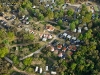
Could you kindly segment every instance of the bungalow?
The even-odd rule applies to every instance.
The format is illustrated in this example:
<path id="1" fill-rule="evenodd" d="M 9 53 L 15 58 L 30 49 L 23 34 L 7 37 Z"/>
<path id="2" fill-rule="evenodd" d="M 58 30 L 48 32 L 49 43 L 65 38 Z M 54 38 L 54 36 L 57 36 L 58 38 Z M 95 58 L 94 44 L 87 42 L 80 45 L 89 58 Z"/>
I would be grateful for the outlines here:
<path id="1" fill-rule="evenodd" d="M 62 48 L 62 44 L 58 44 L 57 47 L 57 49 L 61 49 Z"/>
<path id="2" fill-rule="evenodd" d="M 76 32 L 76 29 L 74 29 L 73 32 Z"/>
<path id="3" fill-rule="evenodd" d="M 72 50 L 73 47 L 71 45 L 67 48 L 70 50 Z"/>
<path id="4" fill-rule="evenodd" d="M 67 33 L 63 33 L 63 36 L 66 37 L 67 35 Z"/>
<path id="5" fill-rule="evenodd" d="M 58 50 L 54 50 L 54 54 L 58 54 Z"/>
<path id="6" fill-rule="evenodd" d="M 79 43 L 80 41 L 81 40 L 77 39 L 76 42 Z"/>
<path id="7" fill-rule="evenodd" d="M 46 71 L 48 71 L 48 66 L 46 66 Z"/>
<path id="8" fill-rule="evenodd" d="M 54 71 L 51 71 L 51 74 L 53 75 L 58 74 Z"/>
<path id="9" fill-rule="evenodd" d="M 38 66 L 36 66 L 35 71 L 36 73 L 38 70 Z"/>
<path id="10" fill-rule="evenodd" d="M 70 39 L 71 37 L 72 36 L 68 35 L 67 38 Z"/>
<path id="11" fill-rule="evenodd" d="M 67 48 L 65 47 L 63 47 L 62 50 L 63 51 L 65 52 Z"/>
<path id="12" fill-rule="evenodd" d="M 51 47 L 51 51 L 54 51 L 54 47 L 52 45 Z"/>
<path id="13" fill-rule="evenodd" d="M 43 34 L 39 34 L 39 37 L 42 38 L 43 36 Z"/>
<path id="14" fill-rule="evenodd" d="M 25 20 L 28 20 L 29 18 L 30 17 L 26 17 Z"/>
<path id="15" fill-rule="evenodd" d="M 32 8 L 36 9 L 34 8 L 36 8 L 35 4 Z"/>
<path id="16" fill-rule="evenodd" d="M 84 27 L 84 30 L 88 30 L 88 27 Z"/>
<path id="17" fill-rule="evenodd" d="M 39 72 L 42 73 L 42 69 L 41 67 Z"/>
<path id="18" fill-rule="evenodd" d="M 61 51 L 58 55 L 58 57 L 62 57 L 63 55 Z"/>
<path id="19" fill-rule="evenodd" d="M 74 53 L 71 51 L 70 54 L 71 55 Z"/>
<path id="20" fill-rule="evenodd" d="M 47 39 L 48 37 L 48 39 L 52 39 L 52 35 L 48 35 Z"/>
<path id="21" fill-rule="evenodd" d="M 72 37 L 72 40 L 76 40 L 76 37 Z"/>
<path id="22" fill-rule="evenodd" d="M 29 23 L 29 22 L 28 20 L 27 22 L 24 23 L 28 25 Z"/>
<path id="23" fill-rule="evenodd" d="M 42 38 L 42 41 L 47 41 L 47 38 Z"/>
<path id="24" fill-rule="evenodd" d="M 81 33 L 81 29 L 78 29 L 78 33 Z"/>
<path id="25" fill-rule="evenodd" d="M 54 0 L 52 0 L 52 3 L 54 3 Z"/>
<path id="26" fill-rule="evenodd" d="M 49 45 L 46 47 L 50 49 L 50 51 L 54 51 L 54 47 L 50 45 Z"/>
<path id="27" fill-rule="evenodd" d="M 29 30 L 29 28 L 25 28 L 25 31 L 28 32 Z"/>
<path id="28" fill-rule="evenodd" d="M 76 49 L 76 46 L 73 46 L 72 50 L 75 51 L 76 51 L 77 47 Z"/>
<path id="29" fill-rule="evenodd" d="M 54 31 L 54 29 L 51 25 L 47 25 L 49 26 L 46 26 L 47 31 Z"/>

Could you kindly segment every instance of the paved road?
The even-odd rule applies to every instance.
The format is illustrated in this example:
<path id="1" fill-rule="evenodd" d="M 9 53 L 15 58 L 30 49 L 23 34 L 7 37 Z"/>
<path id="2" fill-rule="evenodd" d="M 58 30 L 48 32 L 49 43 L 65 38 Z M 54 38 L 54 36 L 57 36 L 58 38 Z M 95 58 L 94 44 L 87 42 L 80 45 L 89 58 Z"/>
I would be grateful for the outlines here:
<path id="1" fill-rule="evenodd" d="M 32 56 L 35 54 L 40 53 L 40 51 L 44 48 L 49 44 L 55 40 L 56 38 L 56 36 L 54 36 L 54 38 L 49 42 L 45 45 L 41 47 L 41 48 L 34 52 L 24 57 L 19 59 L 20 60 L 22 60 Z"/>
<path id="2" fill-rule="evenodd" d="M 45 45 L 41 47 L 41 48 L 34 52 L 24 57 L 19 59 L 19 60 L 23 60 L 34 55 L 35 54 L 40 53 L 42 49 L 46 47 L 46 46 L 50 44 L 56 39 L 57 39 L 59 34 L 61 34 L 60 32 L 57 36 L 56 34 L 53 39 Z M 64 32 L 68 30 L 67 28 L 66 30 L 62 31 Z"/>

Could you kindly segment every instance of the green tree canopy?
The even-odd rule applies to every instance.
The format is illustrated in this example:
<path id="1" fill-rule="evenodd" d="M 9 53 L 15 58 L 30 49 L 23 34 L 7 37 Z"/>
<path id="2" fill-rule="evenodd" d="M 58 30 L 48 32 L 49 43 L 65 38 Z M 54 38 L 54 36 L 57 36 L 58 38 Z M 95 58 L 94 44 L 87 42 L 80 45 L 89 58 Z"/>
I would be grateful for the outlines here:
<path id="1" fill-rule="evenodd" d="M 74 14 L 74 10 L 73 9 L 69 9 L 67 12 L 68 17 L 69 16 L 72 16 Z"/>
<path id="2" fill-rule="evenodd" d="M 30 57 L 23 60 L 24 65 L 29 66 L 31 65 L 33 59 Z"/>
<path id="3" fill-rule="evenodd" d="M 8 48 L 4 47 L 1 47 L 0 50 L 0 58 L 2 58 L 6 56 L 9 52 Z"/>
<path id="4" fill-rule="evenodd" d="M 70 29 L 73 30 L 75 29 L 75 23 L 73 22 L 71 23 L 70 24 Z"/>

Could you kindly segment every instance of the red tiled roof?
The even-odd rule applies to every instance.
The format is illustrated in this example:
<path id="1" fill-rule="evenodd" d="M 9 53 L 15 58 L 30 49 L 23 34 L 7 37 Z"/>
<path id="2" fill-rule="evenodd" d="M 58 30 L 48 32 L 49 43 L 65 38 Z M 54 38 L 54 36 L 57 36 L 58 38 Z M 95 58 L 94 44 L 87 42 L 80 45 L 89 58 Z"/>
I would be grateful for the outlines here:
<path id="1" fill-rule="evenodd" d="M 70 52 L 70 55 L 74 54 L 72 53 L 74 52 Z"/>
<path id="2" fill-rule="evenodd" d="M 71 50 L 72 50 L 73 47 L 71 45 L 68 47 L 70 51 Z"/>
<path id="3" fill-rule="evenodd" d="M 58 55 L 58 57 L 62 57 L 63 55 L 61 51 Z"/>
<path id="4" fill-rule="evenodd" d="M 51 26 L 46 26 L 46 29 L 49 31 L 53 31 L 55 29 Z"/>
<path id="5" fill-rule="evenodd" d="M 66 49 L 68 48 L 64 47 L 63 46 L 62 51 L 66 51 Z"/>
<path id="6" fill-rule="evenodd" d="M 75 46 L 73 46 L 73 51 L 76 51 L 77 47 Z"/>
<path id="7" fill-rule="evenodd" d="M 58 49 L 61 49 L 62 47 L 61 43 L 60 45 L 59 43 L 57 46 Z"/>

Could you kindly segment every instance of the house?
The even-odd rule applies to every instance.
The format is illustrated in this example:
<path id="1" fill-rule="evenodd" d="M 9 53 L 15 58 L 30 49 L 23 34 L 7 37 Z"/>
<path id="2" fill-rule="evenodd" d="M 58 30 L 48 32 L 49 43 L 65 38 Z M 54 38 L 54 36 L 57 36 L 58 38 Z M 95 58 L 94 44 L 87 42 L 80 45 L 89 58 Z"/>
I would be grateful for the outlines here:
<path id="1" fill-rule="evenodd" d="M 58 57 L 62 57 L 63 55 L 61 51 L 58 55 Z"/>
<path id="2" fill-rule="evenodd" d="M 54 31 L 54 29 L 51 25 L 47 25 L 49 26 L 46 26 L 47 31 Z"/>
<path id="3" fill-rule="evenodd" d="M 65 52 L 67 48 L 65 47 L 63 47 L 62 50 L 63 51 Z"/>
<path id="4" fill-rule="evenodd" d="M 70 55 L 74 54 L 72 53 L 74 52 L 70 51 Z"/>
<path id="5" fill-rule="evenodd" d="M 36 73 L 38 70 L 38 66 L 36 66 L 35 71 Z"/>
<path id="6" fill-rule="evenodd" d="M 66 37 L 67 35 L 67 33 L 63 33 L 63 36 Z"/>
<path id="7" fill-rule="evenodd" d="M 70 39 L 71 37 L 72 36 L 68 35 L 67 38 Z"/>
<path id="8" fill-rule="evenodd" d="M 62 47 L 61 43 L 60 45 L 59 43 L 57 46 L 57 49 L 61 49 Z"/>
<path id="9" fill-rule="evenodd" d="M 42 41 L 47 41 L 47 38 L 42 38 Z"/>
<path id="10" fill-rule="evenodd" d="M 81 29 L 78 29 L 78 33 L 81 33 Z"/>
<path id="11" fill-rule="evenodd" d="M 39 37 L 42 38 L 43 36 L 43 34 L 39 34 Z"/>
<path id="12" fill-rule="evenodd" d="M 54 54 L 58 54 L 58 50 L 54 50 Z"/>
<path id="13" fill-rule="evenodd" d="M 52 35 L 48 35 L 47 39 L 48 37 L 48 39 L 52 39 Z"/>
<path id="14" fill-rule="evenodd" d="M 46 71 L 48 71 L 48 66 L 46 66 Z"/>
<path id="15" fill-rule="evenodd" d="M 52 3 L 56 3 L 54 2 L 56 1 L 52 0 Z"/>
<path id="16" fill-rule="evenodd" d="M 25 20 L 28 20 L 29 18 L 30 17 L 25 17 Z"/>
<path id="17" fill-rule="evenodd" d="M 72 37 L 72 40 L 76 40 L 76 37 Z"/>
<path id="18" fill-rule="evenodd" d="M 79 43 L 80 41 L 81 40 L 77 39 L 76 42 Z"/>
<path id="19" fill-rule="evenodd" d="M 75 46 L 73 46 L 72 50 L 75 51 L 76 51 L 77 47 Z"/>
<path id="20" fill-rule="evenodd" d="M 73 47 L 71 45 L 67 48 L 70 50 L 72 50 Z"/>
<path id="21" fill-rule="evenodd" d="M 41 67 L 39 72 L 42 73 L 42 69 Z"/>
<path id="22" fill-rule="evenodd" d="M 36 9 L 34 8 L 36 8 L 35 4 L 32 8 Z"/>
<path id="23" fill-rule="evenodd" d="M 54 47 L 50 45 L 48 45 L 47 48 L 49 48 L 50 51 L 54 51 Z"/>
<path id="24" fill-rule="evenodd" d="M 51 73 L 52 75 L 56 75 L 57 73 L 55 71 L 51 71 Z"/>
<path id="25" fill-rule="evenodd" d="M 84 27 L 84 30 L 88 30 L 88 27 Z"/>
<path id="26" fill-rule="evenodd" d="M 24 23 L 28 25 L 29 23 L 29 21 L 27 21 Z"/>
<path id="27" fill-rule="evenodd" d="M 54 51 L 54 47 L 52 46 L 50 46 L 51 49 L 49 50 Z"/>

